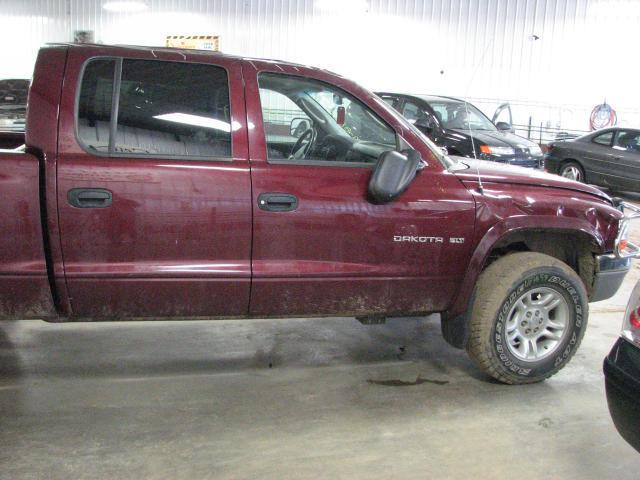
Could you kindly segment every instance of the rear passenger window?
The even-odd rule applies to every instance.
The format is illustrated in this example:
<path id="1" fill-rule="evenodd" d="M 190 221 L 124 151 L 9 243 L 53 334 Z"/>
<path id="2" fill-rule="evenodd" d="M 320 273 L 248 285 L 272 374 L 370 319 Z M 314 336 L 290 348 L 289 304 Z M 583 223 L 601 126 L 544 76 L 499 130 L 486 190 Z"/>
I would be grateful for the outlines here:
<path id="1" fill-rule="evenodd" d="M 231 157 L 231 138 L 230 108 L 227 75 L 224 69 L 210 65 L 138 60 L 124 60 L 120 90 L 115 152 L 125 154 L 134 153 L 169 156 L 198 156 Z"/>
<path id="2" fill-rule="evenodd" d="M 610 146 L 613 136 L 613 131 L 608 131 L 610 132 L 604 133 L 593 138 L 592 141 L 593 142 L 601 145 Z"/>
<path id="3" fill-rule="evenodd" d="M 229 91 L 227 75 L 223 68 L 211 65 L 156 61 L 123 59 L 121 76 L 111 88 L 118 90 L 117 119 L 111 118 L 111 105 L 97 103 L 95 98 L 81 94 L 78 112 L 100 110 L 101 114 L 90 117 L 78 115 L 78 131 L 81 141 L 90 149 L 118 156 L 149 156 L 172 157 L 231 158 L 231 125 Z M 97 85 L 95 75 L 88 75 L 95 61 L 88 63 L 83 80 L 81 92 L 102 89 Z M 109 131 L 115 132 L 114 138 L 109 137 Z M 108 60 L 113 64 L 121 60 Z"/>
<path id="4" fill-rule="evenodd" d="M 78 113 L 78 137 L 85 147 L 94 152 L 108 153 L 110 124 L 112 109 L 112 102 L 115 68 L 115 59 L 94 60 L 87 64 L 85 69 L 79 98 Z"/>

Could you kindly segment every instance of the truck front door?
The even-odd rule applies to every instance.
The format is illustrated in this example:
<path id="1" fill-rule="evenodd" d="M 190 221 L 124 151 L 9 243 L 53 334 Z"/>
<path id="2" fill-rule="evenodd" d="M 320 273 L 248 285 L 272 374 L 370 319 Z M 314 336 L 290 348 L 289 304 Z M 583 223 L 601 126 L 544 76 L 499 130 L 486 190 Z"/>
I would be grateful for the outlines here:
<path id="1" fill-rule="evenodd" d="M 234 316 L 247 315 L 250 283 L 251 197 L 241 69 L 237 61 L 194 53 L 188 58 L 175 52 L 164 52 L 105 49 L 103 57 L 88 58 L 82 49 L 71 49 L 61 107 L 57 197 L 65 277 L 74 316 L 107 318 L 128 317 L 161 317 Z"/>
<path id="2" fill-rule="evenodd" d="M 399 199 L 387 205 L 376 205 L 367 198 L 367 185 L 380 152 L 408 147 L 400 137 L 401 128 L 382 102 L 370 96 L 364 101 L 359 99 L 352 84 L 332 85 L 334 77 L 312 69 L 252 61 L 242 65 L 246 88 L 248 123 L 254 126 L 249 132 L 254 208 L 252 268 L 253 276 L 250 310 L 252 315 L 354 315 L 426 312 L 442 310 L 447 306 L 466 267 L 474 222 L 474 203 L 470 194 L 453 175 L 447 173 L 424 144 L 416 141 L 418 134 L 405 130 L 429 164 Z"/>

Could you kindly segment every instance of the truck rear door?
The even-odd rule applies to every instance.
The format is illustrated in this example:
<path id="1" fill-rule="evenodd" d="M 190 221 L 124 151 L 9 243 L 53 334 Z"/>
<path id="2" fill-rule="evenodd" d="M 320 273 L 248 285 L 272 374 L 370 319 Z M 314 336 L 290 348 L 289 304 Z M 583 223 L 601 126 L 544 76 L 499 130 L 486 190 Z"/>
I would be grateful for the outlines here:
<path id="1" fill-rule="evenodd" d="M 179 52 L 106 48 L 96 57 L 96 49 L 70 49 L 61 104 L 60 141 L 57 176 L 60 231 L 65 275 L 74 317 L 159 317 L 236 316 L 247 315 L 250 290 L 251 196 L 245 123 L 246 119 L 240 65 L 232 59 L 194 53 L 187 58 Z"/>

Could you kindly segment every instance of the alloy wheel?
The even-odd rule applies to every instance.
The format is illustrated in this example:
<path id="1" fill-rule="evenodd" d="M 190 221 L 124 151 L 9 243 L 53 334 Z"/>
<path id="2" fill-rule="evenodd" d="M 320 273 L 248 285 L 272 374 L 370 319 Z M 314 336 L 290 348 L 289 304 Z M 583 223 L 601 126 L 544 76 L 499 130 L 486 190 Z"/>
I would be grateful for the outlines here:
<path id="1" fill-rule="evenodd" d="M 525 292 L 513 305 L 508 315 L 505 330 L 509 351 L 520 360 L 528 362 L 538 361 L 549 356 L 557 349 L 568 330 L 570 311 L 568 303 L 564 296 L 554 289 L 546 287 L 541 287 Z"/>
<path id="2" fill-rule="evenodd" d="M 562 172 L 562 176 L 569 179 L 577 181 L 582 181 L 582 173 L 578 167 L 574 165 L 569 165 L 565 167 L 564 168 Z"/>

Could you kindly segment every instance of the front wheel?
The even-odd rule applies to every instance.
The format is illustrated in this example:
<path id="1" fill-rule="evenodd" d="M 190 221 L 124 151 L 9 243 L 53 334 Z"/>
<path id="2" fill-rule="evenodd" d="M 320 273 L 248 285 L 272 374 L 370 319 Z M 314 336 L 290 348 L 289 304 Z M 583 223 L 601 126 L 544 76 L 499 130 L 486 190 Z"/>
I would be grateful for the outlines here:
<path id="1" fill-rule="evenodd" d="M 509 384 L 522 384 L 539 382 L 553 375 L 566 365 L 577 349 L 583 337 L 588 318 L 588 303 L 586 290 L 580 278 L 567 264 L 547 255 L 530 252 L 509 254 L 495 261 L 479 277 L 472 300 L 468 342 L 466 349 L 473 361 L 484 371 L 499 381 Z"/>

